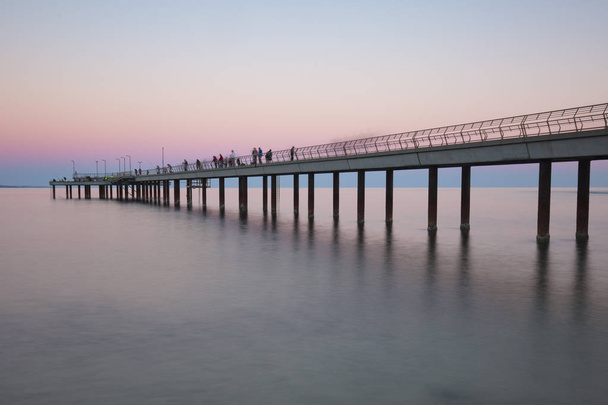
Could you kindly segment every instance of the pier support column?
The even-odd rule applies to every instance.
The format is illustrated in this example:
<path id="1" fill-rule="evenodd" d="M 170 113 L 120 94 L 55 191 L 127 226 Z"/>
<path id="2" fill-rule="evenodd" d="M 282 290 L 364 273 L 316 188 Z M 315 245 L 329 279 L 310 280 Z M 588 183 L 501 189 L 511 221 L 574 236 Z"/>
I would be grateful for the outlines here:
<path id="1" fill-rule="evenodd" d="M 334 172 L 333 175 L 333 216 L 335 220 L 339 219 L 339 206 L 340 192 L 339 194 L 340 188 L 340 173 L 338 172 Z"/>
<path id="2" fill-rule="evenodd" d="M 202 209 L 205 210 L 206 210 L 207 206 L 207 179 L 205 178 L 201 180 L 202 184 Z"/>
<path id="3" fill-rule="evenodd" d="M 239 188 L 239 213 L 243 214 L 247 213 L 248 209 L 248 176 L 239 176 L 238 180 Z"/>
<path id="4" fill-rule="evenodd" d="M 187 179 L 186 182 L 186 192 L 187 204 L 187 208 L 190 209 L 192 208 L 192 181 L 191 179 Z"/>
<path id="5" fill-rule="evenodd" d="M 430 167 L 429 170 L 428 200 L 428 225 L 427 230 L 434 233 L 437 229 L 437 213 L 438 191 L 438 167 Z"/>
<path id="6" fill-rule="evenodd" d="M 67 185 L 65 185 L 66 197 L 66 199 L 69 199 L 69 186 Z"/>
<path id="7" fill-rule="evenodd" d="M 81 199 L 81 189 L 80 185 L 77 186 L 78 192 L 78 199 Z"/>
<path id="8" fill-rule="evenodd" d="M 297 216 L 299 215 L 299 174 L 294 174 L 293 183 L 293 193 L 294 215 Z"/>
<path id="9" fill-rule="evenodd" d="M 262 188 L 263 208 L 263 213 L 267 215 L 268 207 L 268 178 L 267 174 L 262 176 L 263 184 Z"/>
<path id="10" fill-rule="evenodd" d="M 272 217 L 276 217 L 277 213 L 277 175 L 271 175 L 271 213 Z"/>
<path id="11" fill-rule="evenodd" d="M 549 227 L 550 229 L 550 208 L 551 186 L 551 161 L 541 161 L 539 167 L 539 184 L 538 207 L 537 236 L 537 241 L 548 241 L 550 238 Z"/>
<path id="12" fill-rule="evenodd" d="M 112 199 L 113 199 L 113 186 L 111 185 L 109 185 L 109 198 Z"/>
<path id="13" fill-rule="evenodd" d="M 69 187 L 69 198 L 72 199 L 72 193 L 73 195 L 72 191 L 73 191 L 71 184 Z"/>
<path id="14" fill-rule="evenodd" d="M 104 195 L 103 193 L 104 189 L 102 188 L 105 186 L 99 185 L 98 188 L 98 193 L 99 199 L 104 199 Z"/>
<path id="15" fill-rule="evenodd" d="M 55 185 L 52 185 L 52 193 L 53 199 L 56 199 L 56 190 Z"/>
<path id="16" fill-rule="evenodd" d="M 358 224 L 364 224 L 365 208 L 365 170 L 359 170 L 357 174 L 358 174 L 357 187 L 357 220 Z"/>
<path id="17" fill-rule="evenodd" d="M 393 219 L 393 198 L 394 192 L 393 194 L 394 180 L 394 173 L 393 169 L 387 169 L 386 172 L 385 200 L 385 221 L 388 223 L 392 223 Z"/>
<path id="18" fill-rule="evenodd" d="M 315 218 L 314 217 L 314 173 L 309 173 L 308 176 L 308 215 L 309 219 Z"/>
<path id="19" fill-rule="evenodd" d="M 219 179 L 219 199 L 220 211 L 222 214 L 225 210 L 225 180 L 222 176 Z"/>
<path id="20" fill-rule="evenodd" d="M 582 160 L 578 162 L 578 175 L 577 198 L 576 232 L 576 241 L 585 241 L 589 239 L 588 231 L 589 215 L 589 202 L 590 180 L 590 160 Z"/>
<path id="21" fill-rule="evenodd" d="M 461 218 L 460 229 L 463 231 L 468 231 L 470 228 L 470 198 L 471 176 L 471 166 L 462 166 L 461 189 Z"/>
<path id="22" fill-rule="evenodd" d="M 174 179 L 174 205 L 175 207 L 179 207 L 180 205 L 180 200 L 181 196 L 180 195 L 181 191 L 180 187 L 181 187 L 179 178 L 178 180 L 177 178 L 175 181 Z"/>

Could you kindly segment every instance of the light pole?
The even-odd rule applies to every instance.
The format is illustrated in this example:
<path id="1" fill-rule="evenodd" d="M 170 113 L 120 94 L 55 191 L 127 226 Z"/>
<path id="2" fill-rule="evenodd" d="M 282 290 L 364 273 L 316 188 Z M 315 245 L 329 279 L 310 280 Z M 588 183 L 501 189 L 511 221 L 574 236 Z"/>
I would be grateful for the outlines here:
<path id="1" fill-rule="evenodd" d="M 164 167 L 164 147 L 162 147 L 162 167 Z"/>
<path id="2" fill-rule="evenodd" d="M 96 178 L 97 178 L 99 177 L 98 172 L 98 162 L 96 159 Z"/>
<path id="3" fill-rule="evenodd" d="M 129 159 L 129 172 L 133 171 L 132 170 L 131 163 L 131 157 L 130 155 L 126 155 Z"/>
<path id="4" fill-rule="evenodd" d="M 123 172 L 126 172 L 126 159 L 125 157 L 121 157 L 123 160 Z"/>
<path id="5" fill-rule="evenodd" d="M 76 161 L 72 160 L 71 161 L 73 165 L 73 176 L 74 176 L 76 172 L 75 167 L 75 162 Z"/>
<path id="6" fill-rule="evenodd" d="M 116 160 L 118 160 L 119 167 L 118 172 L 119 174 L 120 172 L 120 158 L 116 158 Z"/>
<path id="7" fill-rule="evenodd" d="M 104 181 L 106 176 L 107 178 L 106 164 L 106 160 L 104 159 L 101 160 L 104 162 Z"/>

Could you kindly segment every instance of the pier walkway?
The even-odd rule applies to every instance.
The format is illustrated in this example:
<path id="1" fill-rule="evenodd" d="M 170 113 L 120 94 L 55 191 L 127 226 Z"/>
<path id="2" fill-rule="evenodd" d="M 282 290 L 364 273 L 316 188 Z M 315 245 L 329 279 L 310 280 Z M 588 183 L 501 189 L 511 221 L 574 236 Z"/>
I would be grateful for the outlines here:
<path id="1" fill-rule="evenodd" d="M 552 162 L 578 161 L 578 188 L 576 237 L 580 240 L 588 239 L 590 161 L 608 158 L 608 103 L 600 104 L 402 133 L 341 142 L 282 150 L 273 152 L 272 161 L 256 162 L 252 155 L 238 156 L 235 161 L 220 167 L 209 161 L 146 169 L 136 175 L 132 172 L 120 172 L 100 177 L 96 174 L 81 174 L 70 181 L 50 181 L 55 199 L 56 186 L 66 186 L 66 198 L 72 198 L 72 187 L 84 188 L 84 198 L 91 198 L 91 186 L 98 186 L 100 199 L 113 198 L 113 188 L 118 200 L 134 200 L 149 203 L 168 204 L 171 181 L 174 186 L 174 205 L 180 205 L 180 181 L 186 181 L 186 206 L 192 206 L 192 188 L 203 187 L 203 209 L 207 207 L 206 186 L 210 179 L 219 179 L 220 210 L 224 210 L 224 190 L 225 178 L 239 178 L 239 208 L 242 213 L 247 213 L 247 182 L 249 177 L 263 177 L 263 210 L 268 211 L 268 176 L 271 181 L 271 214 L 276 215 L 277 176 L 293 175 L 294 213 L 299 214 L 299 175 L 308 175 L 308 217 L 314 217 L 314 175 L 320 173 L 332 173 L 334 217 L 339 217 L 339 174 L 346 172 L 357 172 L 357 221 L 363 224 L 365 200 L 365 172 L 370 171 L 386 171 L 386 222 L 393 222 L 393 178 L 395 170 L 429 169 L 428 198 L 428 230 L 434 232 L 437 228 L 437 190 L 438 168 L 457 167 L 462 168 L 461 203 L 461 230 L 469 230 L 470 206 L 470 179 L 472 166 L 539 163 L 539 189 L 537 239 L 544 240 L 549 239 L 551 168 Z"/>

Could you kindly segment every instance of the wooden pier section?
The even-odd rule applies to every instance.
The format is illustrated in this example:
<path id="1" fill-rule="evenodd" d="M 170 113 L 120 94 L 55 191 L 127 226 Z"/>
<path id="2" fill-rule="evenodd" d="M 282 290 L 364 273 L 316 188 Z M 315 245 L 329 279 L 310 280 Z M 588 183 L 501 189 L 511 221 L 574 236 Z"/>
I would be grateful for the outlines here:
<path id="1" fill-rule="evenodd" d="M 428 169 L 428 232 L 437 232 L 438 173 L 441 168 L 459 167 L 462 171 L 461 188 L 461 214 L 460 227 L 463 232 L 469 232 L 471 215 L 470 206 L 471 168 L 478 166 L 534 163 L 539 165 L 538 190 L 537 241 L 547 241 L 550 237 L 551 175 L 553 162 L 578 161 L 578 179 L 576 225 L 576 240 L 588 240 L 590 175 L 591 161 L 608 159 L 608 103 L 424 130 L 294 149 L 275 152 L 271 161 L 262 164 L 249 156 L 242 156 L 221 168 L 210 162 L 148 169 L 140 173 L 122 172 L 110 176 L 80 175 L 72 181 L 51 181 L 52 195 L 56 198 L 56 188 L 65 186 L 66 198 L 72 199 L 72 189 L 76 186 L 79 199 L 83 188 L 84 199 L 92 199 L 91 188 L 97 186 L 99 198 L 169 205 L 170 186 L 173 181 L 174 205 L 178 207 L 184 204 L 180 191 L 182 180 L 186 183 L 185 206 L 192 208 L 192 188 L 202 187 L 202 206 L 205 210 L 208 205 L 206 188 L 212 179 L 219 179 L 219 209 L 222 214 L 225 209 L 225 178 L 238 178 L 239 212 L 246 213 L 248 209 L 248 181 L 250 177 L 261 177 L 263 186 L 263 213 L 268 213 L 268 180 L 270 176 L 270 214 L 276 217 L 278 181 L 280 176 L 293 176 L 293 214 L 299 216 L 299 175 L 308 176 L 308 218 L 315 218 L 315 174 L 327 173 L 333 174 L 333 217 L 339 219 L 340 189 L 340 173 L 357 173 L 357 222 L 363 225 L 365 218 L 365 176 L 367 172 L 382 171 L 386 172 L 385 217 L 388 225 L 393 222 L 393 182 L 395 170 Z"/>

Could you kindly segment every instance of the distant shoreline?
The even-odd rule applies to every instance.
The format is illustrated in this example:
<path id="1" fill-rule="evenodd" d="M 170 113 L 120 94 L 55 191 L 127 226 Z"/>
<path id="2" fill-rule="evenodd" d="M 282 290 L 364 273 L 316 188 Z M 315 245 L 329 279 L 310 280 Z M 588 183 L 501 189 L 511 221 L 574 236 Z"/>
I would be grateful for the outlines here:
<path id="1" fill-rule="evenodd" d="M 4 185 L 0 185 L 0 188 L 46 188 L 49 186 L 16 186 Z"/>

